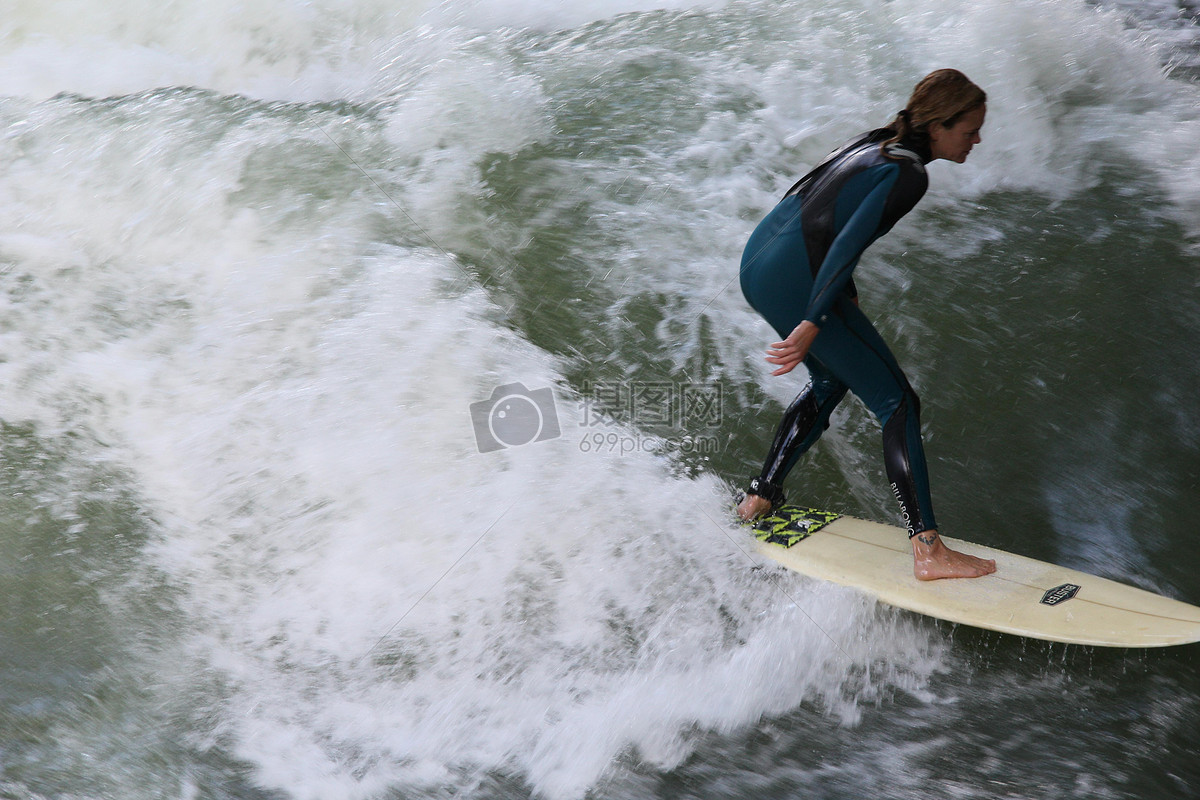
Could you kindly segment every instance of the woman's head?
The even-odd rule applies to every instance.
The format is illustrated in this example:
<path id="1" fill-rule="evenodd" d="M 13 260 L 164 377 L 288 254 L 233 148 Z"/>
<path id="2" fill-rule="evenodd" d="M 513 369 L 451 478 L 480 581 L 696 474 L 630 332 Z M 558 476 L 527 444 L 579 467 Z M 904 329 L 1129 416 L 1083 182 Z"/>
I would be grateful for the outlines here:
<path id="1" fill-rule="evenodd" d="M 966 158 L 972 146 L 980 141 L 979 133 L 986 111 L 986 93 L 957 69 L 940 69 L 929 74 L 915 86 L 907 104 L 889 127 L 897 133 L 892 141 L 909 141 L 929 151 L 930 159 L 944 158 L 962 163 Z"/>

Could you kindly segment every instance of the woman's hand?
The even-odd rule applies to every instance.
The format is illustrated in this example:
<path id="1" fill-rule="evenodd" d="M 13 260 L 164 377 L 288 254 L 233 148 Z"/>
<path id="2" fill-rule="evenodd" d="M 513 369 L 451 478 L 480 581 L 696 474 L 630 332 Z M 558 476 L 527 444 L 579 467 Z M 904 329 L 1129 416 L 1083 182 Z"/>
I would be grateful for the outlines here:
<path id="1" fill-rule="evenodd" d="M 768 349 L 767 361 L 780 367 L 771 373 L 776 376 L 785 374 L 791 371 L 805 359 L 816 336 L 819 332 L 818 325 L 806 320 L 800 323 L 785 340 L 771 344 Z"/>

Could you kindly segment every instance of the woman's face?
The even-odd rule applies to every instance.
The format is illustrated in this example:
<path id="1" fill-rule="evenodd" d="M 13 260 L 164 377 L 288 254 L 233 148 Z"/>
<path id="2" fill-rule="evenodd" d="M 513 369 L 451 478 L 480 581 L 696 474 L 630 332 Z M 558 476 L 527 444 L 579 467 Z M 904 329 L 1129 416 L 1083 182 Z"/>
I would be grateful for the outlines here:
<path id="1" fill-rule="evenodd" d="M 960 163 L 964 163 L 973 146 L 981 141 L 980 131 L 983 125 L 986 113 L 986 106 L 981 106 L 976 109 L 963 115 L 953 126 L 945 127 L 935 122 L 930 127 L 931 152 L 934 160 L 945 159 Z"/>

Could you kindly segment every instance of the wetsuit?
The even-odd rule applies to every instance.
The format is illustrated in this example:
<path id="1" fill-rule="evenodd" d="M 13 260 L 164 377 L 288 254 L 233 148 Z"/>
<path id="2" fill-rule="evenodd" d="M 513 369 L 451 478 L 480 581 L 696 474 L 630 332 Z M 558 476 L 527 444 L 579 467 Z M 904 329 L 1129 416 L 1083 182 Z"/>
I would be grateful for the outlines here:
<path id="1" fill-rule="evenodd" d="M 927 188 L 928 149 L 906 142 L 888 145 L 886 155 L 880 147 L 893 133 L 884 128 L 859 137 L 829 157 L 798 182 L 757 227 L 744 250 L 740 274 L 742 291 L 749 302 L 784 339 L 805 319 L 821 329 L 804 361 L 812 380 L 787 409 L 759 477 L 752 481 L 750 491 L 777 502 L 782 498 L 781 483 L 800 455 L 810 448 L 828 425 L 829 417 L 848 390 L 860 398 L 882 424 L 886 472 L 910 535 L 936 528 L 920 429 L 919 400 L 886 344 L 855 302 L 856 291 L 850 276 L 864 250 L 914 207 Z"/>

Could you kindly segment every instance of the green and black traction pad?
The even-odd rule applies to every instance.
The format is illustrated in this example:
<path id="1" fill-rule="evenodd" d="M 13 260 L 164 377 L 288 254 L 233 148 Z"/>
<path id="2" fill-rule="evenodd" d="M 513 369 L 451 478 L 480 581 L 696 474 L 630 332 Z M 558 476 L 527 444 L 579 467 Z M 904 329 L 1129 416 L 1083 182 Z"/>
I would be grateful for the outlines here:
<path id="1" fill-rule="evenodd" d="M 839 513 L 792 505 L 785 505 L 777 508 L 768 515 L 749 522 L 755 537 L 761 541 L 789 548 L 841 517 Z"/>

